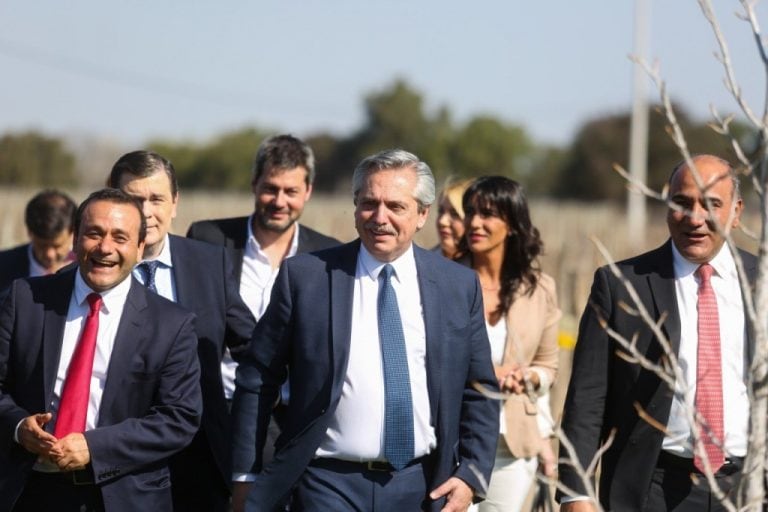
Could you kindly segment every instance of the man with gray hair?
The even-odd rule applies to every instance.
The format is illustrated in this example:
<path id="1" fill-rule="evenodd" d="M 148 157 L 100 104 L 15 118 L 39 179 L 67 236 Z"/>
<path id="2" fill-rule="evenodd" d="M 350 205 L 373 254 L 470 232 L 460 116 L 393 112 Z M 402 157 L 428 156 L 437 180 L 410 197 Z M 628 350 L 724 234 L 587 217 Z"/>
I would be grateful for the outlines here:
<path id="1" fill-rule="evenodd" d="M 484 322 L 481 288 L 473 271 L 412 244 L 415 233 L 424 226 L 435 195 L 434 179 L 428 166 L 406 150 L 388 150 L 364 159 L 354 172 L 353 183 L 356 228 L 360 238 L 350 243 L 310 254 L 301 254 L 282 262 L 269 305 L 238 368 L 233 408 L 234 470 L 252 473 L 254 482 L 237 487 L 232 498 L 235 510 L 282 510 L 288 501 L 292 511 L 402 510 L 465 511 L 473 500 L 482 498 L 492 468 L 498 428 L 498 405 L 478 391 L 475 386 L 497 389 Z M 263 468 L 262 452 L 270 411 L 288 371 L 290 378 L 290 400 L 274 459 Z"/>

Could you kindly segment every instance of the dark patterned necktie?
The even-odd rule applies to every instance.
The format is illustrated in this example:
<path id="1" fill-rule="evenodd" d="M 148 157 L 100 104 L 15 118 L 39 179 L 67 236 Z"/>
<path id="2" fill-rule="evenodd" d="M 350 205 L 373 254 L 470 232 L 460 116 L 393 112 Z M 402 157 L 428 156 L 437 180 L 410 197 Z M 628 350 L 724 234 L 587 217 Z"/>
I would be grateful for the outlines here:
<path id="1" fill-rule="evenodd" d="M 149 260 L 138 264 L 142 271 L 145 278 L 144 281 L 146 287 L 151 291 L 157 293 L 155 281 L 155 276 L 159 263 L 157 260 Z"/>
<path id="2" fill-rule="evenodd" d="M 403 329 L 396 296 L 391 283 L 391 277 L 394 271 L 391 265 L 387 263 L 379 274 L 378 315 L 379 334 L 382 352 L 385 398 L 384 454 L 392 466 L 397 470 L 404 468 L 414 457 L 414 424 L 408 364 Z"/>

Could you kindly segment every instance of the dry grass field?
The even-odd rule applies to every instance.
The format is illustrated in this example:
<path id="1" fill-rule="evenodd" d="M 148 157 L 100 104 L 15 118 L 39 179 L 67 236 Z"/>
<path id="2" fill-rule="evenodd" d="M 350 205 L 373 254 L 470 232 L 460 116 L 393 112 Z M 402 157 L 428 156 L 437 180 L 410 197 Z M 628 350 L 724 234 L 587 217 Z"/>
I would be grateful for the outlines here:
<path id="1" fill-rule="evenodd" d="M 545 254 L 542 260 L 543 269 L 554 277 L 558 285 L 561 304 L 565 316 L 563 328 L 574 333 L 575 322 L 584 307 L 595 268 L 605 263 L 591 238 L 598 238 L 617 260 L 659 245 L 667 237 L 663 211 L 659 209 L 651 211 L 648 232 L 645 243 L 636 244 L 627 229 L 624 211 L 618 205 L 599 203 L 591 205 L 550 200 L 532 200 L 531 205 L 533 222 L 539 228 L 545 243 Z M 182 192 L 174 232 L 183 235 L 191 222 L 199 219 L 244 215 L 252 211 L 253 201 L 251 194 Z M 315 195 L 308 204 L 300 222 L 345 241 L 353 240 L 356 235 L 353 224 L 353 208 L 350 196 L 331 196 Z M 23 221 L 23 208 L 36 190 L 0 189 L 0 247 L 6 248 L 24 241 L 26 236 Z M 417 243 L 424 247 L 433 247 L 437 241 L 433 211 L 426 228 L 417 235 Z M 77 201 L 83 200 L 89 190 L 69 190 L 70 195 Z M 748 248 L 753 248 L 743 235 L 739 240 Z"/>

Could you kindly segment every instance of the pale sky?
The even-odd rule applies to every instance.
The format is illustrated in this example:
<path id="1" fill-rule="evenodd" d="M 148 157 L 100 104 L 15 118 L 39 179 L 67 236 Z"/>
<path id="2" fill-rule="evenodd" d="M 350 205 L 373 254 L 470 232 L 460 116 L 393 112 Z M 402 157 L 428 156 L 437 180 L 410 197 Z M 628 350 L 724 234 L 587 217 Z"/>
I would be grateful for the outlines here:
<path id="1" fill-rule="evenodd" d="M 634 2 L 628 0 L 476 1 L 418 0 L 232 1 L 170 0 L 97 1 L 5 0 L 0 7 L 0 133 L 33 128 L 55 135 L 85 134 L 111 138 L 125 145 L 139 145 L 152 136 L 203 140 L 223 131 L 254 125 L 305 135 L 324 128 L 342 136 L 360 125 L 363 118 L 363 96 L 403 77 L 426 96 L 429 109 L 445 103 L 459 121 L 484 112 L 523 125 L 538 142 L 567 143 L 588 117 L 630 109 Z M 712 102 L 728 113 L 737 109 L 722 84 L 723 70 L 713 57 L 717 43 L 695 0 L 650 0 L 650 58 L 657 59 L 673 96 L 703 120 Z M 766 78 L 747 26 L 732 15 L 740 6 L 736 0 L 715 0 L 717 12 L 729 41 L 738 76 L 747 95 L 759 111 Z M 762 22 L 768 22 L 765 4 L 759 11 Z M 657 99 L 656 91 L 649 86 L 650 98 Z"/>

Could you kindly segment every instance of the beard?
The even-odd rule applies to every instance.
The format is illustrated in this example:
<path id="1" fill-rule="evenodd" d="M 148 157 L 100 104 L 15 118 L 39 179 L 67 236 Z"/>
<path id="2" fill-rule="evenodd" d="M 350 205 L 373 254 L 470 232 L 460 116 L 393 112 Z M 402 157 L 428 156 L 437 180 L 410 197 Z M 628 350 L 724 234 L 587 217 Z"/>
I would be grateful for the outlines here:
<path id="1" fill-rule="evenodd" d="M 271 218 L 271 215 L 277 211 L 272 208 L 267 207 L 256 212 L 254 217 L 259 227 L 265 230 L 277 233 L 284 233 L 297 221 L 298 216 L 295 212 L 288 210 L 288 217 L 282 220 L 276 220 Z"/>

